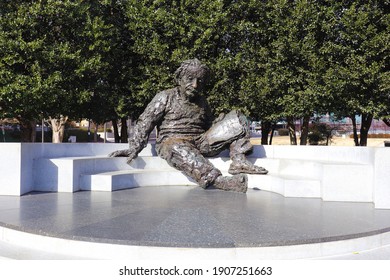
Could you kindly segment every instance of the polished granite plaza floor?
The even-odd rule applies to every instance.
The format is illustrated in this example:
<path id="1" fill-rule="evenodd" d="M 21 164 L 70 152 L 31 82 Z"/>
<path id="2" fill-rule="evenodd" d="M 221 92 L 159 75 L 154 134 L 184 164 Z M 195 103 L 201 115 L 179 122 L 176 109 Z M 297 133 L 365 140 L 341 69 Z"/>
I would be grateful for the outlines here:
<path id="1" fill-rule="evenodd" d="M 33 193 L 20 197 L 0 196 L 0 226 L 37 234 L 68 239 L 119 244 L 150 246 L 209 248 L 276 246 L 323 242 L 368 236 L 390 231 L 390 210 L 375 209 L 372 203 L 325 202 L 320 199 L 296 198 L 288 198 L 269 192 L 250 189 L 247 194 L 228 192 L 213 189 L 205 190 L 197 187 L 179 186 L 146 187 L 110 192 L 45 193 Z"/>

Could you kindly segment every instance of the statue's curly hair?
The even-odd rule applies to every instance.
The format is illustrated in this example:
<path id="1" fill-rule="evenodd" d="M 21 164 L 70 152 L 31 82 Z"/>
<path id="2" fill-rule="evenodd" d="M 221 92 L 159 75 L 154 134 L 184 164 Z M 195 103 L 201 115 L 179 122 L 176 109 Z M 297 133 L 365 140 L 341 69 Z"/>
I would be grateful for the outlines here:
<path id="1" fill-rule="evenodd" d="M 195 58 L 195 59 L 186 60 L 181 63 L 180 67 L 176 70 L 174 74 L 174 78 L 176 83 L 179 84 L 180 80 L 183 76 L 187 74 L 189 66 L 190 67 L 194 67 L 200 69 L 198 70 L 204 72 L 204 76 L 207 78 L 208 78 L 210 73 L 210 69 L 204 64 L 202 64 L 199 60 Z"/>

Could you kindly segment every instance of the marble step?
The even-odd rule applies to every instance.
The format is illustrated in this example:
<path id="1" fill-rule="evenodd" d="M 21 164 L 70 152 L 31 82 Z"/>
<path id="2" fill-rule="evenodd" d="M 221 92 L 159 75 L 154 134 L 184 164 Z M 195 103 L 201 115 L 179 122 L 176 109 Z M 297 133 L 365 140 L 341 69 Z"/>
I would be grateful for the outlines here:
<path id="1" fill-rule="evenodd" d="M 181 185 L 196 186 L 196 182 L 190 179 L 181 172 L 174 170 L 156 170 L 134 169 L 132 170 L 126 170 L 100 173 L 96 174 L 83 174 L 80 179 L 80 189 L 92 191 L 112 191 L 137 187 L 154 186 L 164 186 Z M 286 197 L 313 197 L 317 198 L 321 197 L 321 185 L 320 181 L 311 179 L 288 176 L 284 176 L 269 174 L 267 175 L 248 175 L 248 187 L 278 193 Z M 228 175 L 225 171 L 223 175 Z"/>
<path id="2" fill-rule="evenodd" d="M 80 190 L 99 191 L 112 191 L 137 187 L 156 186 L 183 185 L 187 185 L 196 186 L 196 183 L 190 179 L 181 172 L 173 169 L 162 169 L 158 170 L 152 169 L 134 169 L 130 170 L 126 170 L 107 172 L 92 174 L 82 174 L 80 180 Z"/>
<path id="3" fill-rule="evenodd" d="M 273 192 L 283 195 L 285 197 L 291 197 L 314 198 L 321 198 L 322 194 L 321 187 L 321 181 L 317 179 L 313 179 L 296 176 L 285 176 L 278 174 L 273 174 L 271 173 L 266 175 L 248 175 L 248 187 L 250 188 Z"/>

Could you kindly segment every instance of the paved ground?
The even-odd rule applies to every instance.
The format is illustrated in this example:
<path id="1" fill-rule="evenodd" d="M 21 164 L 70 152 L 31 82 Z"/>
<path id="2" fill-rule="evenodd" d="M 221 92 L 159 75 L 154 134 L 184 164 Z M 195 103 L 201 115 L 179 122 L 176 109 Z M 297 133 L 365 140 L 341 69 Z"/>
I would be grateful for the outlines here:
<path id="1" fill-rule="evenodd" d="M 213 190 L 206 190 L 196 187 L 174 186 L 176 187 L 147 187 L 111 192 L 43 193 L 31 194 L 19 197 L 0 196 L 0 226 L 16 229 L 32 233 L 69 239 L 118 244 L 125 244 L 149 246 L 188 247 L 201 247 L 205 248 L 275 246 L 333 241 L 372 235 L 390 231 L 390 210 L 375 210 L 372 203 L 323 202 L 319 199 L 285 198 L 277 194 L 256 190 L 249 190 L 247 194 L 243 194 Z M 378 258 L 387 258 L 390 252 L 389 248 L 382 248 L 383 254 Z"/>

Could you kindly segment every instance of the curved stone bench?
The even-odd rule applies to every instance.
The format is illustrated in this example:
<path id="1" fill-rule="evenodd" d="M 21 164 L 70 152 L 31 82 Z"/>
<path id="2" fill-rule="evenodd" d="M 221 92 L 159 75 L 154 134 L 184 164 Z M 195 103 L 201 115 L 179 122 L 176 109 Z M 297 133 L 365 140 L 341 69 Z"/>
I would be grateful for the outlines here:
<path id="1" fill-rule="evenodd" d="M 36 166 L 54 176 L 41 176 L 36 178 L 35 185 L 35 191 L 51 191 L 72 192 L 81 190 L 100 191 L 112 191 L 130 188 L 147 186 L 196 185 L 196 183 L 180 172 L 168 165 L 166 161 L 156 156 L 140 156 L 130 165 L 126 164 L 126 158 L 90 157 L 71 157 L 36 160 Z M 263 158 L 259 159 L 251 158 L 252 162 L 268 169 L 270 174 L 264 175 L 249 175 L 248 187 L 275 192 L 287 197 L 305 197 L 320 198 L 333 201 L 349 201 L 372 202 L 372 190 L 367 180 L 372 177 L 372 166 L 365 164 L 358 164 L 307 160 L 287 159 Z M 230 163 L 230 159 L 225 157 L 216 157 L 209 160 L 227 176 Z M 350 173 L 360 177 L 358 185 L 354 180 L 352 185 L 344 180 L 345 173 Z"/>
<path id="2" fill-rule="evenodd" d="M 150 185 L 193 185 L 194 183 L 181 173 L 171 167 L 164 161 L 157 157 L 153 145 L 149 145 L 141 153 L 139 157 L 130 167 L 124 158 L 107 158 L 110 151 L 127 148 L 127 144 L 84 144 L 80 143 L 70 144 L 46 144 L 6 143 L 0 145 L 1 151 L 1 169 L 3 174 L 0 178 L 0 195 L 20 195 L 33 191 L 74 192 L 81 190 L 102 190 L 111 191 L 119 189 Z M 254 152 L 249 159 L 270 171 L 268 175 L 249 175 L 249 187 L 278 193 L 287 197 L 318 197 L 328 201 L 374 202 L 377 208 L 390 209 L 390 150 L 386 148 L 360 147 L 325 147 L 303 146 L 255 146 Z M 209 159 L 226 175 L 230 163 L 228 153 L 224 152 L 218 157 Z"/>

